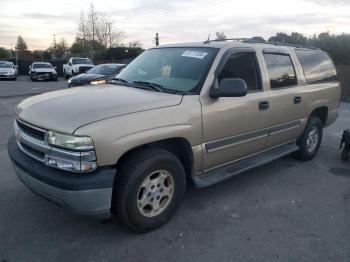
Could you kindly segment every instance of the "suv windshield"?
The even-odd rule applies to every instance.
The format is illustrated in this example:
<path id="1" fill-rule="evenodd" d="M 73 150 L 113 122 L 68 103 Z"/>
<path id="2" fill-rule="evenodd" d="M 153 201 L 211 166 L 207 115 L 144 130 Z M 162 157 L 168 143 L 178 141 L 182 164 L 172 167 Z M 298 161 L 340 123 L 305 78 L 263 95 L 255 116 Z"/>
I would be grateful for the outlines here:
<path id="1" fill-rule="evenodd" d="M 175 91 L 185 93 L 193 93 L 199 90 L 200 85 L 202 84 L 215 56 L 217 49 L 213 48 L 192 48 L 182 47 L 180 48 L 159 48 L 147 50 L 133 61 L 128 67 L 118 75 L 118 79 L 130 83 L 154 85 L 164 88 L 164 90 Z"/>
<path id="2" fill-rule="evenodd" d="M 33 68 L 38 68 L 36 69 L 41 68 L 52 68 L 52 65 L 50 64 L 35 64 L 34 63 Z"/>
<path id="3" fill-rule="evenodd" d="M 12 68 L 13 67 L 12 64 L 8 63 L 1 63 L 0 61 L 0 68 Z"/>
<path id="4" fill-rule="evenodd" d="M 79 59 L 72 59 L 72 64 L 88 64 L 88 65 L 92 64 L 90 60 L 86 58 L 80 58 L 82 59 L 77 58 Z"/>

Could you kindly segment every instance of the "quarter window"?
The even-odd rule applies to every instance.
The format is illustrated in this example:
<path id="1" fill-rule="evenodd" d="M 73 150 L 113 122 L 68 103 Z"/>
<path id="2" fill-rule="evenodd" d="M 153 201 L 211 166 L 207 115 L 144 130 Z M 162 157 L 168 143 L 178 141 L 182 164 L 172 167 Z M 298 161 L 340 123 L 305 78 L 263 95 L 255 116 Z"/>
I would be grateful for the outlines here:
<path id="1" fill-rule="evenodd" d="M 270 84 L 272 89 L 283 88 L 296 85 L 297 81 L 295 72 L 292 61 L 289 55 L 285 54 L 274 54 L 266 53 L 264 55 L 267 67 L 270 80 Z"/>
<path id="2" fill-rule="evenodd" d="M 327 53 L 319 51 L 309 50 L 295 50 L 296 54 L 300 62 L 304 72 L 306 80 L 308 84 L 314 84 L 324 82 L 334 81 L 338 79 L 337 78 L 336 71 L 332 61 Z"/>
<path id="3" fill-rule="evenodd" d="M 242 53 L 237 53 L 230 56 L 225 65 L 223 69 L 218 77 L 219 83 L 222 79 L 229 78 L 238 78 L 243 80 L 246 82 L 248 91 L 258 91 L 262 89 L 261 87 L 260 74 L 257 65 L 256 57 L 255 53 L 250 52 Z"/>

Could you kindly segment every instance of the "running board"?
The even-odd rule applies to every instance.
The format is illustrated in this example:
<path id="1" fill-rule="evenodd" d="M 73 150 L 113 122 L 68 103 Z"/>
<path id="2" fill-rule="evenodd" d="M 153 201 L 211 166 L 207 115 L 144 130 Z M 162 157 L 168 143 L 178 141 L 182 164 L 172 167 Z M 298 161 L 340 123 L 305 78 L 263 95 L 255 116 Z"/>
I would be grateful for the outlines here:
<path id="1" fill-rule="evenodd" d="M 280 158 L 293 152 L 297 151 L 299 148 L 294 141 L 291 143 L 285 144 L 271 149 L 262 153 L 233 162 L 233 163 L 222 166 L 195 176 L 193 178 L 194 183 L 196 187 L 204 187 L 212 185 L 227 179 L 233 176 L 254 168 L 258 167 Z"/>

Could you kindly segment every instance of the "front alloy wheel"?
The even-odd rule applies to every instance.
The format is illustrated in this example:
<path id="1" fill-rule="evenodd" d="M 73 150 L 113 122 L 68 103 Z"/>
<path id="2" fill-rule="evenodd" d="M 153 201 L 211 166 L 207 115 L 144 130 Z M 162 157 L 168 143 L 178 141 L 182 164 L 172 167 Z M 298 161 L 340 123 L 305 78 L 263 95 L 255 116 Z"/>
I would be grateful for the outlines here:
<path id="1" fill-rule="evenodd" d="M 138 194 L 137 205 L 139 210 L 141 214 L 147 217 L 153 217 L 158 215 L 162 213 L 167 207 L 172 200 L 174 191 L 174 183 L 172 175 L 167 171 L 163 170 L 159 170 L 152 173 L 146 177 L 140 187 Z"/>
<path id="2" fill-rule="evenodd" d="M 117 169 L 117 176 L 114 187 L 112 203 L 112 212 L 117 215 L 121 221 L 131 229 L 135 231 L 142 232 L 157 228 L 169 221 L 176 211 L 180 204 L 185 192 L 186 186 L 186 176 L 184 168 L 181 162 L 175 155 L 168 151 L 156 148 L 147 148 L 136 152 L 130 155 Z"/>

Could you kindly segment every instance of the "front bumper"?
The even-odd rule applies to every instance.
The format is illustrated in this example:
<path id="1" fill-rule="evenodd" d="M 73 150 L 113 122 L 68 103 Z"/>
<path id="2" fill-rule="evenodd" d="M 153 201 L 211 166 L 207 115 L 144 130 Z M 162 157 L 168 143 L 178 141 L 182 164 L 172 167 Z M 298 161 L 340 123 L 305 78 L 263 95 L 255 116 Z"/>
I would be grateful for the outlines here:
<path id="1" fill-rule="evenodd" d="M 31 158 L 21 151 L 16 142 L 14 136 L 11 136 L 8 142 L 8 153 L 13 163 L 15 172 L 19 178 L 29 189 L 47 199 L 52 201 L 67 210 L 71 212 L 96 218 L 106 218 L 110 216 L 113 183 L 116 171 L 114 168 L 100 168 L 93 172 L 84 174 L 77 174 L 59 170 L 46 166 L 39 162 Z"/>
<path id="2" fill-rule="evenodd" d="M 12 79 L 16 78 L 16 75 L 4 75 L 0 74 L 0 79 Z"/>
<path id="3" fill-rule="evenodd" d="M 32 79 L 39 80 L 54 80 L 58 79 L 58 75 L 56 74 L 46 73 L 42 73 L 44 74 L 32 74 L 31 77 Z"/>

